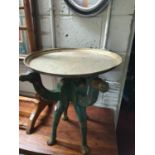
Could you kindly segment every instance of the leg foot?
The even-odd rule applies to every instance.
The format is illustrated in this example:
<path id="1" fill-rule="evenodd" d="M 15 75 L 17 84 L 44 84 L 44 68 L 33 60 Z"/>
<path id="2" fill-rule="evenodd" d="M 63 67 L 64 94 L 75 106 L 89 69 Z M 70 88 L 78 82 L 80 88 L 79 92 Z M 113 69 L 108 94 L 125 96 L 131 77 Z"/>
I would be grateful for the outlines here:
<path id="1" fill-rule="evenodd" d="M 33 129 L 33 127 L 27 127 L 26 132 L 27 134 L 31 134 Z"/>
<path id="2" fill-rule="evenodd" d="M 86 155 L 87 153 L 88 155 L 89 149 L 87 145 L 86 146 L 82 146 L 81 149 L 82 154 Z"/>
<path id="3" fill-rule="evenodd" d="M 48 145 L 51 146 L 55 144 L 56 144 L 56 139 L 50 138 L 47 142 Z"/>

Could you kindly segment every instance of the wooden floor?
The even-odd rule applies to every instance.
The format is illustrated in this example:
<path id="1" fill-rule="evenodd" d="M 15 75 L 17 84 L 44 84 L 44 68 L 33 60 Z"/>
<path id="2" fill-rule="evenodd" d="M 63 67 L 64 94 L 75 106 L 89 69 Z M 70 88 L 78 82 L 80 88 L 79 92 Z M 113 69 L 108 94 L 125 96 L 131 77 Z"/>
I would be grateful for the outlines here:
<path id="1" fill-rule="evenodd" d="M 51 131 L 52 117 L 52 107 L 49 111 L 47 107 L 41 114 L 36 124 L 35 129 L 33 133 L 29 135 L 27 135 L 24 128 L 26 127 L 28 118 L 34 107 L 34 103 L 24 101 L 20 101 L 20 118 L 19 116 L 20 121 L 19 140 L 19 144 L 20 152 L 26 152 L 27 155 L 37 153 L 37 154 L 64 155 L 81 155 L 80 145 L 81 143 L 81 138 L 78 121 L 76 117 L 74 109 L 71 104 L 69 108 L 68 113 L 70 119 L 68 122 L 61 120 L 58 129 L 58 135 L 57 139 L 58 143 L 53 146 L 48 146 L 47 141 Z M 91 106 L 87 109 L 87 113 L 89 117 L 88 124 L 88 145 L 90 149 L 89 155 L 117 155 L 117 151 L 116 136 L 114 128 L 113 112 L 109 109 L 99 108 Z"/>

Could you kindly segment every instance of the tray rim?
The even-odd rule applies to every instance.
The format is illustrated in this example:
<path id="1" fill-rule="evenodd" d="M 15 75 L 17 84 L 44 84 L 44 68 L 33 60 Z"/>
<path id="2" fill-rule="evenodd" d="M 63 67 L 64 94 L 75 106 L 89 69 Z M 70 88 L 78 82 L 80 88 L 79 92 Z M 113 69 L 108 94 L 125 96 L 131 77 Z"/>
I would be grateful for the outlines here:
<path id="1" fill-rule="evenodd" d="M 104 49 L 87 48 L 50 48 L 48 49 L 35 51 L 32 53 L 25 57 L 24 61 L 23 61 L 25 66 L 35 71 L 43 74 L 56 76 L 63 77 L 72 77 L 70 78 L 85 77 L 95 76 L 101 74 L 102 74 L 111 70 L 121 65 L 122 63 L 122 57 L 118 54 L 114 52 Z M 99 71 L 91 73 L 81 74 L 68 74 L 70 75 L 62 74 L 58 74 L 50 73 L 42 71 L 35 69 L 29 65 L 30 61 L 35 58 L 45 54 L 59 52 L 65 52 L 60 50 L 70 50 L 72 53 L 72 50 L 80 50 L 78 51 L 82 50 L 81 53 L 84 50 L 91 50 L 104 52 L 108 52 L 115 55 L 120 58 L 120 62 L 115 66 L 107 69 L 103 71 Z"/>

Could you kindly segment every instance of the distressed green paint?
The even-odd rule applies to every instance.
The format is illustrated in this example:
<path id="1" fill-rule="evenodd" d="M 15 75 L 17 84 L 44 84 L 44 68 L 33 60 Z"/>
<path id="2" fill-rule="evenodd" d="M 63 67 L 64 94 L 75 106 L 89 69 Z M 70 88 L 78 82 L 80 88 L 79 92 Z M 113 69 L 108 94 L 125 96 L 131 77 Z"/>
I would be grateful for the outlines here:
<path id="1" fill-rule="evenodd" d="M 20 80 L 23 81 L 28 81 L 32 83 L 34 87 L 34 88 L 41 98 L 42 98 L 47 101 L 56 101 L 57 103 L 55 107 L 54 114 L 52 129 L 50 137 L 48 141 L 48 145 L 53 145 L 56 143 L 57 129 L 62 113 L 63 115 L 64 120 L 68 120 L 67 111 L 70 102 L 72 102 L 74 106 L 78 119 L 80 123 L 80 128 L 82 137 L 81 141 L 82 145 L 82 153 L 84 154 L 88 153 L 87 138 L 87 120 L 86 107 L 91 105 L 95 103 L 97 99 L 99 92 L 100 91 L 105 93 L 108 89 L 108 84 L 104 81 L 101 79 L 97 77 L 87 78 L 63 78 L 59 84 L 58 85 L 57 89 L 53 91 L 51 91 L 45 88 L 42 83 L 41 78 L 38 72 L 33 72 L 33 71 L 27 74 L 20 75 Z"/>

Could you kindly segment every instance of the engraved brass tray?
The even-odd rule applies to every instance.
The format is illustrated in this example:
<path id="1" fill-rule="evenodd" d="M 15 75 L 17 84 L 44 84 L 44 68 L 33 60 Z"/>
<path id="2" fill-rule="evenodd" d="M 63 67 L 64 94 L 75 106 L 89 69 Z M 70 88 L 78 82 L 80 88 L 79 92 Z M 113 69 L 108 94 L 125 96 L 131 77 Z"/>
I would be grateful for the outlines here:
<path id="1" fill-rule="evenodd" d="M 35 52 L 27 56 L 24 61 L 25 65 L 34 70 L 43 73 L 60 76 L 65 77 L 75 77 L 79 76 L 81 77 L 86 76 L 99 75 L 98 74 L 106 72 L 112 69 L 121 64 L 122 60 L 122 58 L 117 54 L 106 50 L 100 49 L 84 49 L 80 48 L 78 49 L 66 48 L 60 49 L 50 49 L 42 51 Z"/>

